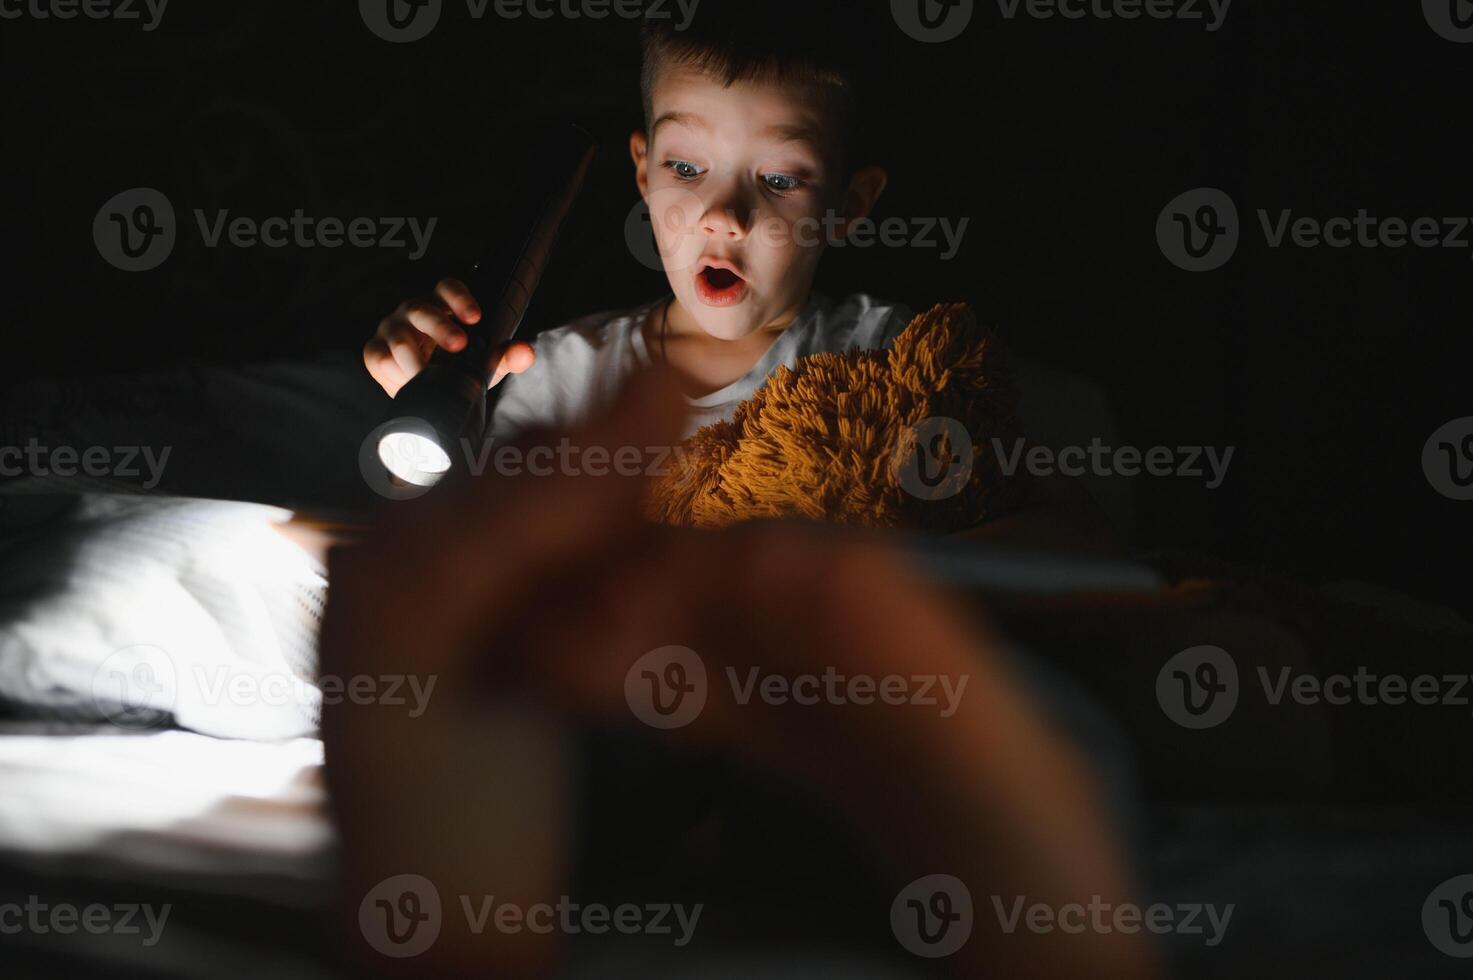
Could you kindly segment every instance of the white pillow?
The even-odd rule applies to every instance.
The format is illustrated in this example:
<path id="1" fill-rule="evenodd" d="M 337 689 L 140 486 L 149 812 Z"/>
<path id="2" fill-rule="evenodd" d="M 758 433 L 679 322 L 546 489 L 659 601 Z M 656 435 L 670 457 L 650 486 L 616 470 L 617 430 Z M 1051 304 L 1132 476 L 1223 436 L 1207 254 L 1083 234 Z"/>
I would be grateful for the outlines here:
<path id="1" fill-rule="evenodd" d="M 102 493 L 80 495 L 69 513 L 41 527 L 7 533 L 0 541 L 0 698 L 35 712 L 110 721 L 126 727 L 158 727 L 169 722 L 214 736 L 266 739 L 312 734 L 319 718 L 321 695 L 314 683 L 317 629 L 327 584 L 315 560 L 272 529 L 292 514 L 279 508 L 246 503 Z"/>

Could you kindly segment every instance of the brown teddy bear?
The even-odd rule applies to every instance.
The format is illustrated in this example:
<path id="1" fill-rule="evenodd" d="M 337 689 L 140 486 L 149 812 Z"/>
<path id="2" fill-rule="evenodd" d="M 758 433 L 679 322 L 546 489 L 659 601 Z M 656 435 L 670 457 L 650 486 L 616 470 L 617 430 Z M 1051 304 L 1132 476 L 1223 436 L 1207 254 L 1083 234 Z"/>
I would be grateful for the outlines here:
<path id="1" fill-rule="evenodd" d="M 701 428 L 687 442 L 672 468 L 657 481 L 646 506 L 649 518 L 672 525 L 714 528 L 758 518 L 799 518 L 870 527 L 896 527 L 946 532 L 972 527 L 1012 505 L 991 446 L 994 438 L 1011 442 L 1020 432 L 1000 344 L 964 304 L 937 306 L 913 319 L 888 349 L 816 354 L 803 358 L 792 368 L 780 367 L 756 394 L 739 405 L 732 419 Z"/>

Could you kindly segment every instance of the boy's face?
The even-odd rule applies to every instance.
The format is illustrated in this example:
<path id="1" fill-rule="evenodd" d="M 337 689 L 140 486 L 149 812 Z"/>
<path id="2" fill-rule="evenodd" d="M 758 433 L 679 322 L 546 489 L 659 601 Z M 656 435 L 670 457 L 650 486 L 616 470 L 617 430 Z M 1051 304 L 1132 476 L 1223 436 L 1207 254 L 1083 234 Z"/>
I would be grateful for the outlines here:
<path id="1" fill-rule="evenodd" d="M 824 120 L 826 101 L 807 91 L 764 81 L 742 81 L 725 88 L 720 81 L 691 68 L 668 64 L 661 70 L 651 93 L 651 123 L 649 135 L 635 134 L 631 146 L 667 276 L 678 301 L 708 335 L 729 341 L 745 337 L 795 312 L 808 296 L 827 232 L 823 215 L 843 196 L 834 194 L 841 175 L 833 172 L 833 127 Z"/>

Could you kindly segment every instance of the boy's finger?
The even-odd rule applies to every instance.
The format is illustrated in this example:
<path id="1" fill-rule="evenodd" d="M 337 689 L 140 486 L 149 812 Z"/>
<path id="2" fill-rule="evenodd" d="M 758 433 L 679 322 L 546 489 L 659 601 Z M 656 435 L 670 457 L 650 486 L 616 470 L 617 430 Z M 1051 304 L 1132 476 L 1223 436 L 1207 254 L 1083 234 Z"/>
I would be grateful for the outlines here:
<path id="1" fill-rule="evenodd" d="M 421 371 L 425 363 L 425 358 L 420 348 L 416 331 L 403 323 L 388 330 L 385 341 L 394 361 L 407 380 L 412 378 Z"/>
<path id="2" fill-rule="evenodd" d="M 395 360 L 386 341 L 378 336 L 366 343 L 364 355 L 365 364 L 372 378 L 392 397 L 396 395 L 398 391 L 408 381 Z"/>
<path id="3" fill-rule="evenodd" d="M 479 305 L 467 286 L 458 279 L 444 279 L 436 286 L 436 293 L 462 323 L 473 324 L 479 321 L 481 314 Z"/>
<path id="4" fill-rule="evenodd" d="M 455 321 L 447 309 L 437 304 L 427 302 L 410 307 L 406 312 L 406 318 L 414 329 L 434 340 L 436 344 L 452 352 L 462 349 L 467 341 L 467 336 L 462 326 Z"/>
<path id="5" fill-rule="evenodd" d="M 489 385 L 493 387 L 508 374 L 520 374 L 530 368 L 535 361 L 535 350 L 531 345 L 521 342 L 513 342 L 504 347 L 498 359 Z"/>

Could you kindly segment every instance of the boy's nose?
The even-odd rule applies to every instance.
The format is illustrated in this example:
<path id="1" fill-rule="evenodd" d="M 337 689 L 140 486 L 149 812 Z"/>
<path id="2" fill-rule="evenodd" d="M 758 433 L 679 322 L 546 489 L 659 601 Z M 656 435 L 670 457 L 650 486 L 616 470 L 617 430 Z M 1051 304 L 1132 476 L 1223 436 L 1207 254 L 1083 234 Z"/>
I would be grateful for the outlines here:
<path id="1" fill-rule="evenodd" d="M 701 227 L 705 233 L 712 236 L 738 240 L 745 238 L 750 231 L 751 217 L 735 207 L 730 206 L 727 202 L 721 202 L 708 208 L 702 217 Z"/>

